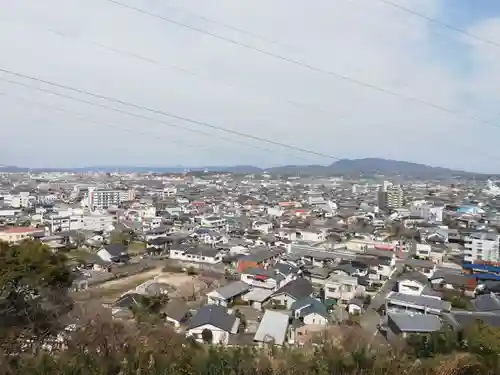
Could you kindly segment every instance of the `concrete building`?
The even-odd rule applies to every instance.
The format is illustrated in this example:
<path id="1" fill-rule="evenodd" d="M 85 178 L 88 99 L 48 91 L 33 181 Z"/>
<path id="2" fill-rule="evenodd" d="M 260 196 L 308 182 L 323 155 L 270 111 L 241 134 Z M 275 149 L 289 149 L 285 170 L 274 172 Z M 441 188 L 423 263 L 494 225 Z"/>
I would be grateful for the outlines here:
<path id="1" fill-rule="evenodd" d="M 500 243 L 500 235 L 489 233 L 476 233 L 471 235 L 466 239 L 465 244 L 464 260 L 466 263 L 485 262 L 500 262 L 500 251 L 499 247 Z"/>
<path id="2" fill-rule="evenodd" d="M 105 189 L 89 188 L 88 193 L 88 207 L 92 209 L 106 209 L 110 207 L 117 206 L 122 202 L 129 201 L 133 201 L 135 198 L 135 192 L 132 190 Z"/>
<path id="3" fill-rule="evenodd" d="M 418 201 L 411 202 L 410 209 L 410 214 L 413 216 L 417 216 L 422 218 L 428 221 L 437 222 L 442 222 L 443 216 L 444 206 L 440 206 L 436 207 L 423 200 Z"/>
<path id="4" fill-rule="evenodd" d="M 403 207 L 404 203 L 404 194 L 402 188 L 399 186 L 388 186 L 385 191 L 382 187 L 378 192 L 378 206 L 383 209 L 394 209 Z"/>

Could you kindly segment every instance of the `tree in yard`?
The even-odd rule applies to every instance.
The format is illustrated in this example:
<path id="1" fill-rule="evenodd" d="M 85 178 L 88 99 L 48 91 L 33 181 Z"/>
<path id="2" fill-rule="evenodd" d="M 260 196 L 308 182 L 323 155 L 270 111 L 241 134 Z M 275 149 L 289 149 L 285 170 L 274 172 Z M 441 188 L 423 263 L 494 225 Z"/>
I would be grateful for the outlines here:
<path id="1" fill-rule="evenodd" d="M 123 230 L 125 231 L 113 231 L 111 234 L 109 243 L 114 244 L 121 244 L 125 246 L 127 246 L 130 244 L 132 236 L 131 235 L 129 231 Z"/>
<path id="2" fill-rule="evenodd" d="M 209 344 L 213 342 L 213 332 L 209 329 L 204 329 L 201 334 L 203 342 Z"/>
<path id="3" fill-rule="evenodd" d="M 169 300 L 168 296 L 164 294 L 154 296 L 144 296 L 140 299 L 139 303 L 131 308 L 135 318 L 139 322 L 143 322 L 156 323 L 162 319 L 162 309 L 168 304 Z"/>
<path id="4" fill-rule="evenodd" d="M 0 242 L 0 342 L 4 345 L 23 345 L 28 340 L 44 339 L 59 332 L 61 328 L 60 317 L 70 311 L 73 304 L 68 292 L 73 280 L 73 274 L 66 264 L 67 259 L 64 255 L 52 253 L 49 248 L 39 243 L 30 241 L 25 241 L 17 245 L 10 245 Z M 10 349 L 17 350 L 11 346 Z"/>
<path id="5" fill-rule="evenodd" d="M 84 235 L 82 233 L 78 232 L 77 231 L 73 237 L 73 240 L 75 244 L 76 247 L 78 248 L 82 247 L 85 243 L 86 239 Z"/>
<path id="6" fill-rule="evenodd" d="M 240 332 L 244 332 L 246 329 L 247 325 L 247 321 L 245 315 L 238 309 L 236 309 L 234 313 L 235 316 L 240 319 L 239 330 Z"/>

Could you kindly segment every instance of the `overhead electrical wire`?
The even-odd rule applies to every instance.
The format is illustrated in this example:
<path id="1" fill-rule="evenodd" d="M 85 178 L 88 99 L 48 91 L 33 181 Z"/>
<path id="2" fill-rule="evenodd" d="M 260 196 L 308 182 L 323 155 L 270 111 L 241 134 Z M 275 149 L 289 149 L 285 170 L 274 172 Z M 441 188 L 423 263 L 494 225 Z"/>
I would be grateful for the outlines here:
<path id="1" fill-rule="evenodd" d="M 243 142 L 234 139 L 222 137 L 211 133 L 201 131 L 197 129 L 186 128 L 179 125 L 170 123 L 162 120 L 153 118 L 139 114 L 126 111 L 116 108 L 78 98 L 50 90 L 26 84 L 26 83 L 14 81 L 0 77 L 0 81 L 12 84 L 29 89 L 49 94 L 74 101 L 90 105 L 99 108 L 152 122 L 157 123 L 202 135 L 215 138 L 249 147 L 276 154 L 277 151 L 256 145 Z M 290 148 L 296 151 L 300 151 L 322 157 L 337 161 L 343 159 L 338 157 L 324 154 L 302 149 L 296 150 L 294 146 L 287 145 L 283 143 L 264 139 L 264 141 L 276 143 L 283 147 Z M 498 156 L 493 155 L 474 148 L 473 152 L 491 159 L 498 159 Z M 287 154 L 288 158 L 289 157 L 305 161 L 309 161 L 297 155 Z M 58 84 L 42 80 L 43 83 L 52 84 L 59 88 Z M 60 111 L 68 113 L 72 112 L 65 109 L 57 109 Z M 57 107 L 44 104 L 42 105 L 56 109 Z M 125 105 L 126 102 L 117 101 L 117 103 Z M 132 107 L 139 108 L 143 107 L 131 104 Z M 78 90 L 68 87 L 69 91 Z M 269 166 L 279 166 L 277 163 Z M 0 68 L 0 73 L 5 70 Z M 93 96 L 93 93 L 88 93 L 88 95 Z M 111 98 L 108 99 L 111 101 L 116 101 Z M 80 114 L 75 114 L 79 116 L 85 116 Z M 81 93 L 87 93 L 82 90 Z"/>
<path id="2" fill-rule="evenodd" d="M 189 143 L 169 136 L 168 137 L 160 134 L 148 132 L 138 131 L 135 129 L 126 128 L 121 125 L 116 124 L 105 121 L 100 121 L 78 112 L 72 111 L 65 108 L 44 103 L 34 100 L 20 97 L 0 91 L 0 96 L 8 99 L 28 105 L 36 106 L 45 109 L 60 112 L 73 117 L 80 121 L 91 124 L 93 124 L 131 133 L 135 135 L 140 135 L 150 138 L 164 138 L 166 142 L 178 145 L 180 144 L 184 147 L 193 148 L 197 150 L 209 151 L 219 146 Z M 279 165 L 270 165 L 271 167 Z M 272 152 L 274 150 L 266 150 Z"/>
<path id="3" fill-rule="evenodd" d="M 324 153 L 315 151 L 273 140 L 245 133 L 215 125 L 206 122 L 195 120 L 182 116 L 136 104 L 130 102 L 99 94 L 73 87 L 31 76 L 25 74 L 2 68 L 0 68 L 0 72 L 37 82 L 82 94 L 137 109 L 156 114 L 165 116 L 215 130 L 239 136 L 257 141 L 274 145 L 312 155 L 340 161 L 340 158 Z M 199 130 L 185 128 L 179 125 L 163 122 L 167 125 L 202 134 Z M 104 108 L 111 109 L 109 107 L 75 98 L 69 97 L 74 100 L 78 100 L 86 103 Z M 130 115 L 130 113 L 111 107 L 114 111 L 125 113 Z M 62 96 L 62 94 L 54 92 L 50 92 L 52 94 Z M 11 81 L 11 83 L 22 85 L 20 82 Z M 159 120 L 153 119 L 153 121 L 162 122 Z M 44 89 L 37 89 L 40 91 L 44 91 Z M 134 114 L 134 116 L 143 116 Z M 212 137 L 212 133 L 205 133 L 211 135 Z"/>
<path id="4" fill-rule="evenodd" d="M 379 2 L 407 13 L 418 17 L 442 27 L 453 31 L 468 37 L 477 41 L 491 45 L 496 47 L 500 47 L 500 42 L 496 42 L 492 40 L 471 33 L 465 30 L 451 24 L 444 22 L 432 17 L 426 15 L 422 13 L 394 2 L 387 0 L 377 0 Z"/>
<path id="5" fill-rule="evenodd" d="M 188 128 L 162 120 L 154 118 L 112 107 L 99 103 L 92 102 L 84 99 L 78 98 L 68 95 L 38 87 L 29 85 L 25 83 L 11 80 L 0 77 L 0 81 L 19 86 L 29 89 L 49 94 L 82 103 L 103 109 L 152 122 L 158 123 L 193 133 L 222 140 L 271 153 L 277 153 L 276 150 L 271 149 L 234 139 L 220 136 L 213 133 L 201 131 L 202 130 Z M 290 157 L 301 160 L 308 160 L 297 155 L 287 154 Z M 329 157 L 330 159 L 341 160 L 338 158 Z"/>
<path id="6" fill-rule="evenodd" d="M 101 0 L 133 11 L 145 15 L 162 20 L 167 22 L 226 42 L 285 62 L 319 73 L 331 76 L 358 86 L 368 88 L 374 91 L 407 101 L 412 102 L 444 112 L 449 114 L 485 124 L 493 124 L 498 127 L 498 125 L 490 121 L 477 118 L 458 111 L 430 101 L 416 97 L 407 95 L 370 83 L 339 73 L 325 69 L 297 60 L 260 48 L 226 37 L 207 31 L 183 22 L 178 21 L 163 15 L 151 12 L 141 8 L 126 4 L 116 0 Z"/>
<path id="7" fill-rule="evenodd" d="M 243 86 L 239 84 L 237 85 L 233 83 L 216 80 L 210 76 L 199 73 L 193 70 L 174 65 L 164 63 L 164 62 L 129 51 L 109 46 L 102 43 L 68 34 L 58 30 L 47 28 L 43 28 L 42 30 L 59 36 L 77 41 L 81 43 L 86 44 L 127 57 L 131 57 L 141 61 L 145 62 L 164 68 L 171 69 L 184 74 L 197 78 L 205 79 L 223 86 L 233 89 L 249 91 L 255 91 L 254 93 L 259 95 L 259 99 L 267 95 L 267 94 Z M 303 109 L 316 112 L 331 114 L 331 111 L 323 108 L 303 103 L 288 99 L 283 99 L 268 95 L 267 97 L 271 100 L 276 100 Z"/>
<path id="8" fill-rule="evenodd" d="M 24 98 L 9 94 L 5 92 L 0 92 L 0 96 L 22 103 L 60 112 L 76 118 L 80 121 L 93 124 L 107 127 L 120 130 L 121 131 L 132 132 L 135 134 L 150 137 L 163 137 L 162 135 L 149 132 L 139 132 L 134 129 L 126 128 L 121 125 L 96 120 L 83 114 L 76 112 L 57 106 L 52 105 L 29 99 Z M 205 148 L 205 145 L 197 144 L 192 144 L 186 143 L 182 140 L 177 139 L 170 137 L 165 137 L 170 142 L 180 143 L 184 146 L 188 147 Z"/>
<path id="9" fill-rule="evenodd" d="M 185 14 L 189 16 L 197 18 L 204 21 L 218 26 L 238 33 L 267 43 L 276 45 L 280 47 L 287 48 L 293 48 L 293 47 L 284 43 L 255 33 L 250 31 L 221 22 L 217 20 L 213 19 L 207 17 L 178 7 L 171 4 L 167 4 L 163 2 L 161 5 Z"/>

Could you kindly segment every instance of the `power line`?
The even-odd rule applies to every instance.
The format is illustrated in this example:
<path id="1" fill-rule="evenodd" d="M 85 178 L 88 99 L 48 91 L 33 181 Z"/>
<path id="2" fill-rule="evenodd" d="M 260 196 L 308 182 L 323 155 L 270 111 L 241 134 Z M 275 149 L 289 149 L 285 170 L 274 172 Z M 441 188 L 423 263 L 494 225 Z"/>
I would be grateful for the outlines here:
<path id="1" fill-rule="evenodd" d="M 219 26 L 229 30 L 234 31 L 246 36 L 272 44 L 282 47 L 287 48 L 291 48 L 293 47 L 279 41 L 271 39 L 267 37 L 262 36 L 250 31 L 221 22 L 217 20 L 209 18 L 193 12 L 174 6 L 170 4 L 166 4 L 162 3 L 161 5 L 169 8 L 183 13 L 190 16 L 195 17 L 199 19 Z"/>
<path id="2" fill-rule="evenodd" d="M 164 68 L 168 68 L 193 77 L 209 80 L 232 89 L 241 89 L 248 91 L 252 89 L 226 82 L 215 81 L 212 77 L 204 75 L 192 70 L 174 65 L 168 64 L 136 53 L 116 48 L 91 40 L 85 39 L 68 34 L 58 30 L 42 28 L 46 32 L 52 33 L 61 37 L 67 38 L 91 45 L 120 55 L 133 58 Z M 303 109 L 318 112 L 330 114 L 330 112 L 323 108 L 287 99 L 284 99 L 283 102 L 290 105 Z M 276 97 L 268 96 L 269 100 L 270 99 L 275 101 Z M 261 98 L 263 93 L 255 91 Z"/>
<path id="3" fill-rule="evenodd" d="M 80 121 L 119 130 L 120 131 L 125 131 L 137 135 L 145 136 L 151 138 L 156 138 L 160 137 L 165 139 L 168 143 L 179 144 L 179 143 L 184 147 L 194 148 L 197 150 L 208 150 L 215 147 L 199 144 L 187 143 L 183 140 L 175 139 L 170 136 L 166 137 L 162 135 L 145 132 L 139 132 L 135 129 L 126 128 L 121 125 L 96 120 L 78 112 L 71 111 L 61 107 L 47 104 L 37 101 L 16 96 L 2 92 L 0 92 L 0 96 L 23 103 L 27 105 L 32 105 L 46 109 L 60 112 L 76 118 Z M 266 150 L 273 153 L 272 150 Z M 279 165 L 271 165 L 275 167 Z"/>
<path id="4" fill-rule="evenodd" d="M 202 132 L 196 129 L 185 128 L 165 121 L 126 111 L 101 104 L 74 97 L 57 92 L 19 82 L 6 79 L 0 77 L 0 81 L 1 81 L 20 86 L 26 88 L 60 97 L 93 106 L 103 109 L 157 123 L 160 123 L 170 127 L 180 128 L 180 129 L 202 135 L 212 137 L 233 143 L 240 144 L 244 146 L 255 148 L 267 152 L 276 154 L 275 150 L 270 149 L 236 140 L 215 135 L 212 133 Z M 77 116 L 82 120 L 88 121 L 97 124 L 103 125 L 103 123 L 86 117 L 85 115 L 55 106 L 37 102 L 22 98 L 18 98 L 1 92 L 0 95 L 9 96 L 25 102 L 32 102 L 37 105 L 56 110 Z M 498 159 L 498 157 L 474 148 L 470 150 L 489 159 Z M 296 155 L 287 154 L 287 156 L 305 161 L 308 160 Z M 199 145 L 189 144 L 184 144 L 188 147 L 201 148 L 207 148 Z M 341 160 L 341 158 L 330 156 L 324 156 L 330 159 L 337 160 Z M 268 167 L 281 166 L 277 164 L 272 165 L 268 165 Z M 138 134 L 149 136 L 149 134 L 139 133 Z M 132 132 L 131 128 L 126 130 Z M 106 126 L 111 127 L 108 123 Z"/>
<path id="5" fill-rule="evenodd" d="M 111 97 L 94 93 L 80 89 L 50 81 L 34 77 L 6 69 L 0 68 L 0 72 L 30 80 L 46 84 L 52 86 L 86 95 L 116 103 L 122 105 L 173 118 L 200 126 L 228 133 L 257 141 L 266 143 L 313 155 L 335 160 L 340 160 L 340 158 L 330 155 L 272 140 L 225 128 L 208 123 L 196 120 L 155 109 L 125 101 Z M 138 116 L 138 115 L 123 111 L 113 108 L 75 98 L 67 97 L 92 105 L 116 111 L 120 111 L 129 115 Z M 169 126 L 172 126 L 186 130 L 202 134 L 200 131 L 183 127 L 179 125 L 175 125 L 170 123 L 162 122 Z M 55 92 L 51 92 L 45 91 L 55 95 L 63 95 Z M 18 82 L 12 81 L 11 83 L 23 85 Z M 152 121 L 161 122 L 153 118 Z M 36 88 L 41 92 L 43 89 Z M 28 87 L 33 88 L 27 85 L 24 85 Z M 255 148 L 255 145 L 250 146 Z M 149 120 L 152 119 L 145 117 Z"/>
<path id="6" fill-rule="evenodd" d="M 485 43 L 489 44 L 496 47 L 500 47 L 500 43 L 478 36 L 460 28 L 431 17 L 419 12 L 388 0 L 376 0 L 382 3 L 402 11 L 413 15 L 421 18 L 445 28 L 461 34 L 475 40 Z"/>
<path id="7" fill-rule="evenodd" d="M 30 105 L 38 106 L 39 107 L 64 113 L 72 116 L 76 118 L 81 121 L 120 130 L 121 131 L 131 132 L 135 134 L 150 137 L 162 137 L 161 135 L 150 133 L 140 132 L 115 124 L 95 120 L 80 113 L 71 111 L 61 107 L 55 106 L 32 100 L 20 97 L 15 96 L 4 92 L 0 92 L 0 96 Z M 173 139 L 172 137 L 165 138 L 169 141 L 173 143 L 172 141 L 181 143 L 182 145 L 187 147 L 206 148 L 206 146 L 198 144 L 192 144 L 186 143 L 182 140 L 177 139 Z M 11 83 L 14 81 L 5 81 Z"/>
<path id="8" fill-rule="evenodd" d="M 498 127 L 498 125 L 488 120 L 484 120 L 461 113 L 455 110 L 426 100 L 396 92 L 377 85 L 365 82 L 352 77 L 331 71 L 303 62 L 284 56 L 244 43 L 213 33 L 179 21 L 174 20 L 165 16 L 155 13 L 114 0 L 102 0 L 133 11 L 156 18 L 175 25 L 233 44 L 274 58 L 313 71 L 335 77 L 339 79 L 359 86 L 368 88 L 387 95 L 408 101 L 413 102 L 456 116 L 466 118 L 473 121 L 492 125 Z"/>

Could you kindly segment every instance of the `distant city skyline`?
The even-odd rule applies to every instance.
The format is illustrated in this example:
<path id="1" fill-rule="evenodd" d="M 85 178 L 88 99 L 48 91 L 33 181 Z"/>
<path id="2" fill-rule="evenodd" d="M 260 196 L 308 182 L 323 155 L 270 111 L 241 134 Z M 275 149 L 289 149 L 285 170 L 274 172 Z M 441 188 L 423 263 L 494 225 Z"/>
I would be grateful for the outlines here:
<path id="1" fill-rule="evenodd" d="M 272 0 L 258 6 L 254 2 L 173 0 L 166 4 L 140 0 L 122 0 L 123 3 L 175 21 L 169 22 L 101 0 L 47 0 L 42 3 L 31 0 L 19 0 L 5 5 L 0 16 L 0 47 L 3 52 L 0 68 L 77 88 L 223 128 L 341 158 L 379 157 L 475 172 L 500 173 L 500 153 L 496 150 L 500 132 L 500 114 L 496 106 L 500 99 L 500 3 L 474 3 L 464 0 L 397 0 L 393 2 L 466 32 L 461 33 L 375 0 L 318 0 L 312 8 L 309 3 Z M 263 167 L 304 164 L 330 165 L 335 160 L 268 144 L 189 122 L 101 100 L 0 72 L 0 127 L 2 134 L 1 164 L 25 167 L 70 168 L 93 166 L 219 166 L 252 165 Z M 116 109 L 112 111 L 82 103 L 81 99 Z M 277 58 L 270 54 L 301 62 L 312 69 Z M 242 43 L 247 47 L 205 34 L 209 33 Z M 46 90 L 74 97 L 77 101 L 50 94 Z M 435 109 L 420 100 L 457 113 Z M 401 96 L 387 94 L 370 86 L 394 92 Z M 194 31 L 174 22 L 188 25 L 206 33 Z"/>

